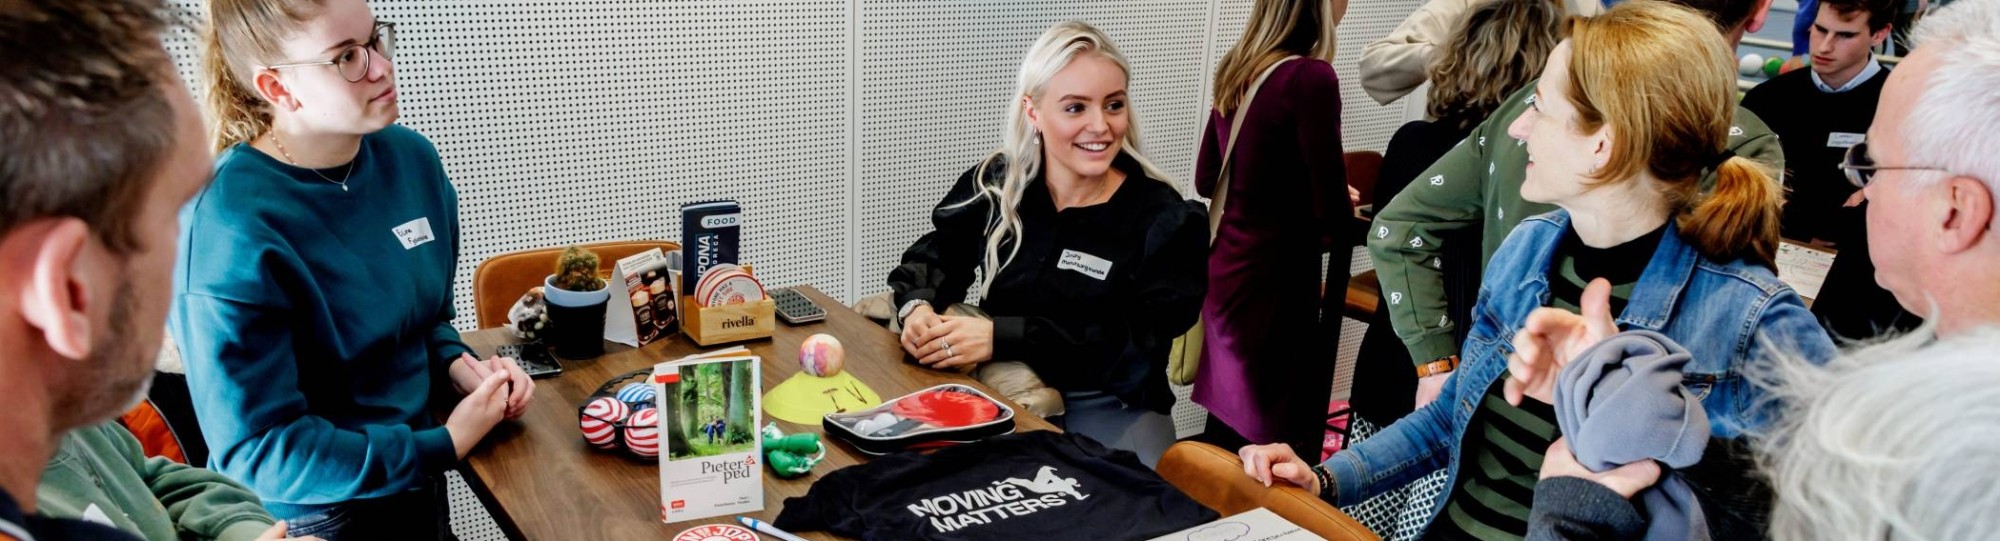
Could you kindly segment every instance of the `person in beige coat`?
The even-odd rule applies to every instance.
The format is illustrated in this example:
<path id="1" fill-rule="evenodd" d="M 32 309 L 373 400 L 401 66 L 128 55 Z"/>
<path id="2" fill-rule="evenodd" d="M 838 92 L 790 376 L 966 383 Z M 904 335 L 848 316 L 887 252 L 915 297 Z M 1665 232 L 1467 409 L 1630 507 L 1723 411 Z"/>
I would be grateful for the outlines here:
<path id="1" fill-rule="evenodd" d="M 1450 33 L 1459 27 L 1460 22 L 1479 0 L 1428 0 L 1394 29 L 1389 35 L 1365 46 L 1360 58 L 1361 85 L 1366 93 L 1377 102 L 1386 105 L 1406 95 L 1426 81 L 1426 67 L 1430 64 L 1436 47 L 1450 38 Z M 1558 0 L 1557 4 L 1564 7 L 1568 14 L 1584 16 L 1595 15 L 1603 10 L 1601 0 Z"/>

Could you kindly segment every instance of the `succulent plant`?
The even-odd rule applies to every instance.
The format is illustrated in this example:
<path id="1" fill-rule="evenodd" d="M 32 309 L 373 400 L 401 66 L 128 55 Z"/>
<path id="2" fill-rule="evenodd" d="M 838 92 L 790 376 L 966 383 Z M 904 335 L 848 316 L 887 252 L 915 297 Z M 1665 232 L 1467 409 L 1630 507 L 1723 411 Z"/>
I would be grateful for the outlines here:
<path id="1" fill-rule="evenodd" d="M 553 285 L 564 290 L 576 292 L 588 292 L 602 289 L 605 285 L 605 281 L 597 276 L 601 258 L 593 252 L 576 246 L 569 246 L 558 258 L 555 270 L 555 279 Z"/>

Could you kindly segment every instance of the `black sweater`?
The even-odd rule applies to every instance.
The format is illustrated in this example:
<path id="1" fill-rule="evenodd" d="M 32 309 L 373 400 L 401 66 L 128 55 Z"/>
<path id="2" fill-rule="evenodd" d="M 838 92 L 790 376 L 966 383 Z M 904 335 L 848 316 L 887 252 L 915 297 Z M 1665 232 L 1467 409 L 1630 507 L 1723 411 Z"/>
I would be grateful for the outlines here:
<path id="1" fill-rule="evenodd" d="M 1844 93 L 1825 93 L 1814 84 L 1810 70 L 1800 69 L 1776 77 L 1750 90 L 1740 104 L 1757 115 L 1778 135 L 1788 169 L 1784 175 L 1784 183 L 1790 190 L 1784 206 L 1782 222 L 1785 237 L 1802 241 L 1817 239 L 1841 243 L 1852 239 L 1861 229 L 1863 217 L 1858 209 L 1841 206 L 1856 189 L 1838 168 L 1847 149 L 1872 123 L 1888 70 L 1881 70 L 1870 80 Z"/>
<path id="2" fill-rule="evenodd" d="M 1839 253 L 1811 309 L 1834 336 L 1852 339 L 1868 339 L 1888 331 L 1913 329 L 1922 319 L 1905 311 L 1889 292 L 1876 285 L 1865 234 L 1865 206 L 1844 207 L 1845 200 L 1856 190 L 1838 168 L 1847 148 L 1834 144 L 1834 134 L 1865 134 L 1873 120 L 1882 87 L 1890 71 L 1885 68 L 1870 80 L 1849 91 L 1836 94 L 1825 93 L 1815 86 L 1808 70 L 1796 70 L 1763 83 L 1748 93 L 1741 104 L 1756 113 L 1778 134 L 1790 169 L 1785 176 L 1785 183 L 1792 191 L 1787 197 L 1782 220 L 1785 237 L 1800 241 L 1819 240 L 1834 242 Z"/>
<path id="3" fill-rule="evenodd" d="M 1026 361 L 1048 385 L 1065 392 L 1106 391 L 1135 406 L 1166 414 L 1175 400 L 1164 376 L 1171 341 L 1194 325 L 1204 294 L 1208 226 L 1204 207 L 1183 197 L 1172 185 L 1148 177 L 1137 162 L 1122 154 L 1112 164 L 1127 176 L 1106 203 L 1057 211 L 1045 181 L 1039 176 L 1029 181 L 1017 206 L 1023 236 L 1017 256 L 1002 268 L 980 304 L 994 319 L 993 359 Z M 999 221 L 995 200 L 982 196 L 974 181 L 977 165 L 961 176 L 932 214 L 935 230 L 916 240 L 887 279 L 899 307 L 913 299 L 927 300 L 937 311 L 964 299 L 983 261 L 988 230 Z M 984 184 L 997 186 L 1003 177 L 1002 163 L 988 168 Z M 1002 262 L 1013 242 L 1000 247 Z"/>

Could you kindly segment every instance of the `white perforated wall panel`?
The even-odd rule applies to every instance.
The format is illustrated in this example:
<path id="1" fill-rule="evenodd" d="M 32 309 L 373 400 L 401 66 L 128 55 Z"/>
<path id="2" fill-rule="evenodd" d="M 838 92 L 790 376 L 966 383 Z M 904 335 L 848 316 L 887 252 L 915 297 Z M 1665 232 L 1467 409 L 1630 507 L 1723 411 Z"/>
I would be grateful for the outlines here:
<path id="1" fill-rule="evenodd" d="M 928 217 L 954 181 L 999 144 L 1006 110 L 1018 103 L 1011 98 L 1019 63 L 1028 46 L 1048 25 L 1065 20 L 1086 20 L 1107 32 L 1132 64 L 1131 99 L 1147 155 L 1185 190 L 1197 147 L 1206 57 L 1196 44 L 1204 42 L 1211 7 L 1208 1 L 1099 2 L 1045 1 L 990 3 L 862 0 L 860 4 L 860 49 L 858 82 L 859 256 L 856 280 L 861 294 L 885 291 L 884 278 L 913 240 L 932 229 Z"/>
<path id="2" fill-rule="evenodd" d="M 460 328 L 472 327 L 470 274 L 480 260 L 513 250 L 620 239 L 679 239 L 678 207 L 695 201 L 724 198 L 741 201 L 747 215 L 742 254 L 771 286 L 809 283 L 838 298 L 849 297 L 849 67 L 849 2 L 659 0 L 574 2 L 444 2 L 432 0 L 377 0 L 371 3 L 377 18 L 398 22 L 397 79 L 402 98 L 402 123 L 428 136 L 437 145 L 460 196 L 462 243 L 456 290 Z M 184 30 L 168 37 L 192 84 L 194 47 Z M 182 2 L 182 7 L 199 11 L 200 3 Z"/>
<path id="3" fill-rule="evenodd" d="M 844 301 L 885 289 L 881 281 L 906 246 L 929 228 L 927 214 L 958 174 L 995 146 L 1017 63 L 1027 45 L 1047 24 L 1066 19 L 1090 20 L 1110 33 L 1134 64 L 1133 98 L 1150 156 L 1184 189 L 1193 165 L 1213 63 L 1241 33 L 1251 0 L 1110 1 L 686 0 L 500 1 L 374 0 L 376 16 L 398 22 L 397 71 L 405 123 L 434 140 L 460 193 L 464 233 L 457 288 L 460 328 L 471 328 L 470 271 L 479 261 L 508 251 L 603 240 L 677 237 L 679 205 L 714 198 L 737 198 L 747 209 L 743 254 L 773 286 L 808 282 Z M 1345 140 L 1350 149 L 1380 149 L 1398 124 L 1399 112 L 1369 102 L 1355 84 L 1354 60 L 1363 44 L 1381 36 L 1415 6 L 1415 0 L 1391 0 L 1351 5 L 1339 34 Z M 165 40 L 186 81 L 199 87 L 195 33 L 177 28 Z M 201 2 L 174 0 L 175 6 L 199 14 Z"/>
<path id="4" fill-rule="evenodd" d="M 1382 38 L 1421 4 L 1423 0 L 1351 0 L 1339 31 L 1335 66 L 1342 85 L 1344 143 L 1348 151 L 1369 150 L 1380 151 L 1385 149 L 1391 136 L 1406 120 L 1402 106 L 1407 97 L 1385 106 L 1378 104 L 1361 89 L 1358 60 L 1365 45 Z"/>
<path id="5" fill-rule="evenodd" d="M 746 218 L 742 255 L 773 285 L 811 282 L 835 297 L 845 297 L 843 240 L 847 143 L 847 4 L 843 1 L 513 2 L 498 8 L 426 1 L 376 2 L 378 17 L 399 21 L 399 80 L 406 90 L 405 123 L 435 139 L 459 188 L 466 232 L 461 260 L 461 313 L 470 309 L 466 280 L 475 262 L 506 251 L 566 243 L 645 238 L 679 238 L 678 207 L 701 200 L 727 198 L 742 202 Z"/>

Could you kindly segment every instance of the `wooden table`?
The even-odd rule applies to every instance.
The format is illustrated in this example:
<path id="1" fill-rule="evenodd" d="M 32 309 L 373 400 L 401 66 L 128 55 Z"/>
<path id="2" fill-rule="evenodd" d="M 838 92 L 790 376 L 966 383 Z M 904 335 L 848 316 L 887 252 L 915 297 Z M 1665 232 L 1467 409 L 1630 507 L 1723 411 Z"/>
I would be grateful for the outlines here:
<path id="1" fill-rule="evenodd" d="M 665 539 L 685 529 L 703 523 L 733 523 L 733 516 L 671 524 L 661 524 L 658 462 L 593 449 L 583 441 L 578 424 L 578 405 L 610 377 L 708 349 L 699 347 L 684 336 L 678 335 L 637 349 L 607 342 L 606 354 L 594 360 L 563 361 L 564 374 L 539 381 L 533 402 L 519 420 L 500 424 L 467 458 L 470 468 L 467 480 L 511 538 L 521 540 L 566 540 Z M 778 324 L 773 338 L 742 343 L 762 358 L 762 389 L 766 391 L 800 371 L 796 361 L 799 343 L 814 333 L 832 334 L 842 342 L 847 352 L 846 369 L 887 399 L 941 383 L 965 383 L 998 395 L 966 375 L 932 370 L 904 362 L 898 340 L 883 327 L 812 288 L 803 286 L 798 289 L 828 312 L 826 321 L 798 326 Z M 802 496 L 820 476 L 867 460 L 867 455 L 829 438 L 827 458 L 806 477 L 783 481 L 764 470 L 765 511 L 751 515 L 769 522 L 776 517 L 787 497 Z M 516 340 L 505 329 L 488 329 L 464 335 L 465 341 L 483 357 Z M 1009 402 L 1016 410 L 1017 430 L 1054 430 L 1048 422 Z M 818 425 L 802 426 L 765 416 L 758 426 L 774 420 L 786 433 L 823 431 Z M 837 539 L 822 532 L 800 533 L 812 539 Z"/>

